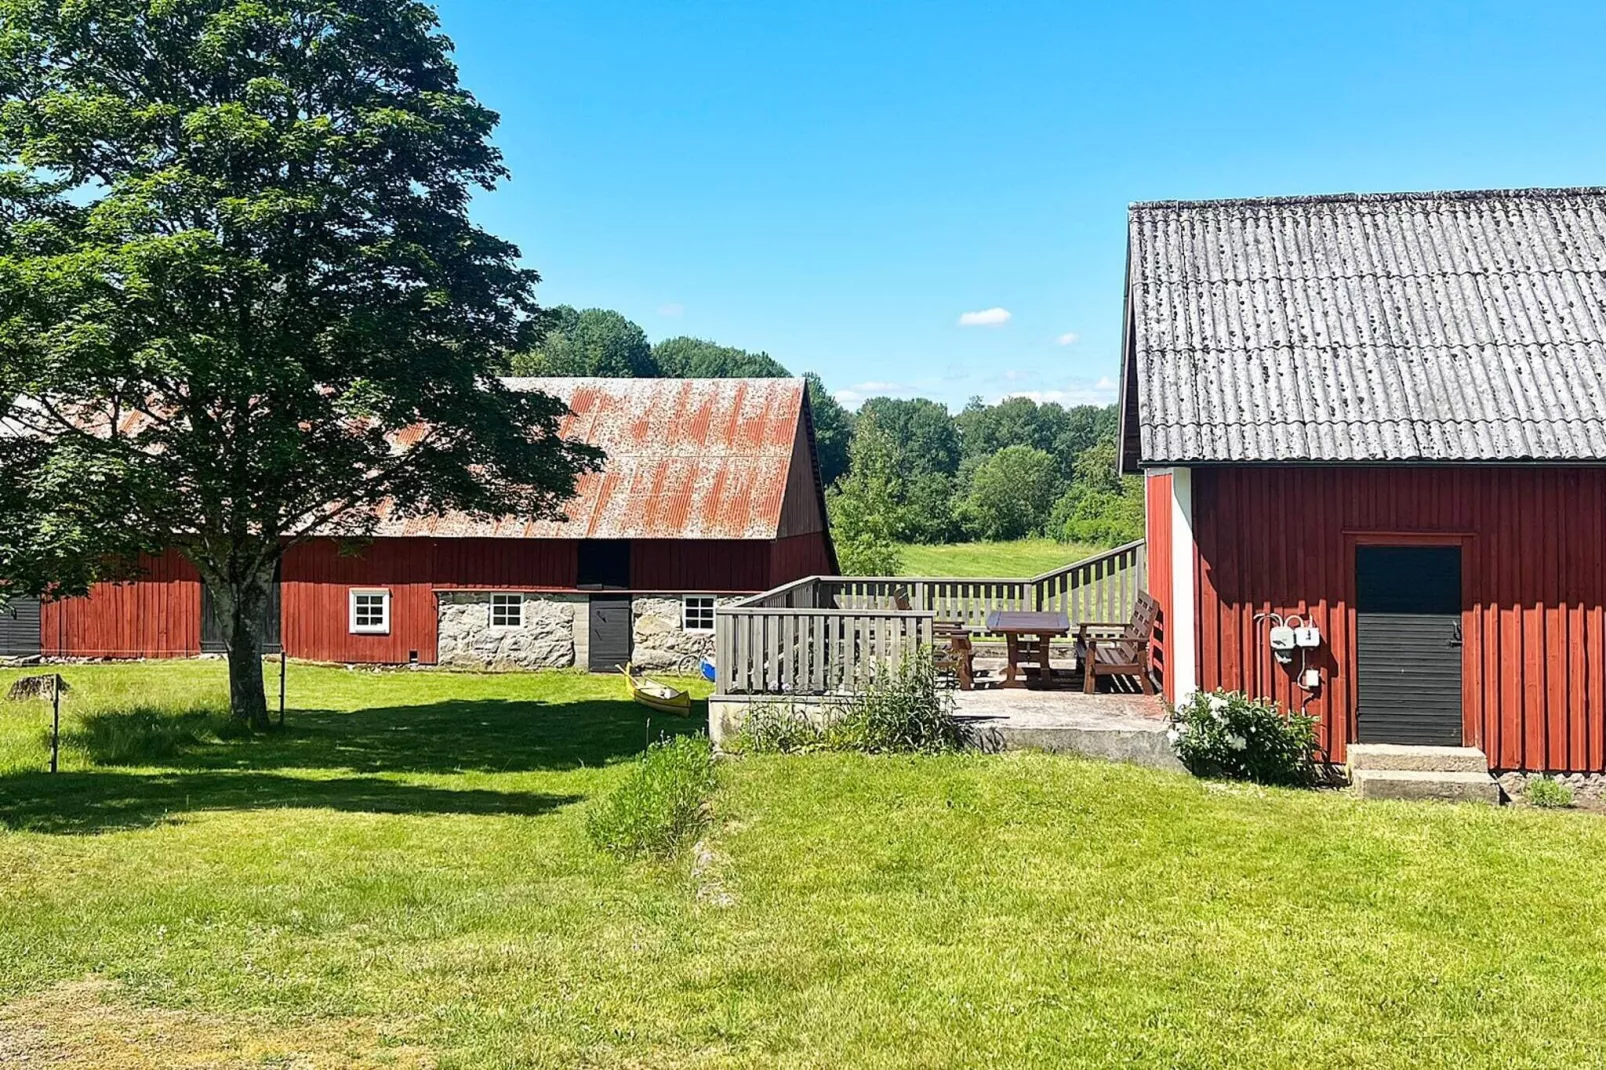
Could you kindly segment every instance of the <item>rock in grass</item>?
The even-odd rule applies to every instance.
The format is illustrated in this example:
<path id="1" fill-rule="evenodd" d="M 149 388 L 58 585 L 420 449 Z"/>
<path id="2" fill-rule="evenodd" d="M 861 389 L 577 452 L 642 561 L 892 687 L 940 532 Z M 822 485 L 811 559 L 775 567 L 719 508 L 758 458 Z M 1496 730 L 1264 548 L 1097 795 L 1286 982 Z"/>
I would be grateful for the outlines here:
<path id="1" fill-rule="evenodd" d="M 21 677 L 12 684 L 7 696 L 9 700 L 44 699 L 53 698 L 59 676 L 55 674 L 46 674 Z M 62 693 L 69 691 L 70 687 L 65 680 L 60 680 L 60 689 Z"/>

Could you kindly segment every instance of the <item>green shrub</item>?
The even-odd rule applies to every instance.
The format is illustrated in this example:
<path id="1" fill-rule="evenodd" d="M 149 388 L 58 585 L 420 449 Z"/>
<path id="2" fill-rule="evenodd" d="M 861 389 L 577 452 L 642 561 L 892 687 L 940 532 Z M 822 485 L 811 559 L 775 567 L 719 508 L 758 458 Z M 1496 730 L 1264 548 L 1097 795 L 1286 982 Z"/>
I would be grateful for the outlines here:
<path id="1" fill-rule="evenodd" d="M 811 718 L 807 712 L 796 707 L 779 703 L 757 703 L 750 708 L 740 727 L 725 743 L 725 748 L 734 753 L 773 754 L 795 754 L 826 749 L 827 740 L 825 727 Z M 824 711 L 820 716 L 828 723 L 841 712 Z"/>
<path id="2" fill-rule="evenodd" d="M 737 753 L 802 753 L 825 750 L 871 753 L 935 753 L 962 748 L 969 742 L 968 733 L 955 716 L 952 692 L 941 683 L 929 651 L 909 656 L 895 665 L 878 664 L 862 693 L 844 705 L 821 710 L 813 717 L 792 706 L 777 704 L 755 706 L 726 746 Z"/>
<path id="3" fill-rule="evenodd" d="M 1534 806 L 1544 808 L 1566 808 L 1572 806 L 1574 797 L 1572 789 L 1568 785 L 1547 776 L 1533 779 L 1529 781 L 1525 791 L 1526 800 Z"/>
<path id="4" fill-rule="evenodd" d="M 1188 702 L 1174 708 L 1169 736 L 1179 758 L 1195 775 L 1223 777 L 1276 785 L 1308 786 L 1316 781 L 1314 718 L 1299 714 L 1284 715 L 1270 700 L 1251 700 L 1241 693 L 1219 691 L 1195 693 Z"/>
<path id="5" fill-rule="evenodd" d="M 826 730 L 827 743 L 834 749 L 876 753 L 937 753 L 961 748 L 967 742 L 965 729 L 955 716 L 953 694 L 940 680 L 929 651 L 920 651 L 893 665 L 878 663 L 866 688 Z"/>
<path id="6" fill-rule="evenodd" d="M 704 822 L 704 804 L 714 789 L 716 780 L 713 749 L 705 736 L 679 736 L 652 743 L 620 785 L 587 813 L 587 833 L 596 847 L 621 857 L 667 856 L 683 845 Z"/>
<path id="7" fill-rule="evenodd" d="M 1090 489 L 1075 486 L 1056 502 L 1047 526 L 1048 534 L 1059 541 L 1103 545 L 1118 545 L 1143 537 L 1145 530 L 1145 509 L 1142 486 L 1122 490 Z"/>

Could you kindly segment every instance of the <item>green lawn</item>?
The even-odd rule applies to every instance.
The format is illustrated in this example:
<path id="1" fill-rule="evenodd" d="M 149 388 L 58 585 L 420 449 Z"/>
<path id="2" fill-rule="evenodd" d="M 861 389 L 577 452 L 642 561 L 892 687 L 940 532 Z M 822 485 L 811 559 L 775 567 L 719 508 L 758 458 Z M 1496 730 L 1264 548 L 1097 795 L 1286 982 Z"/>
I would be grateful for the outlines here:
<path id="1" fill-rule="evenodd" d="M 1063 543 L 1047 539 L 1024 539 L 1004 542 L 980 542 L 943 545 L 904 544 L 899 547 L 903 560 L 902 574 L 913 576 L 938 576 L 1007 578 L 1031 577 L 1072 563 L 1101 551 L 1104 547 Z"/>
<path id="2" fill-rule="evenodd" d="M 838 755 L 740 760 L 723 766 L 707 848 L 670 863 L 619 863 L 592 850 L 583 813 L 659 729 L 689 730 L 620 701 L 618 680 L 559 674 L 486 676 L 290 667 L 290 731 L 266 740 L 189 744 L 167 759 L 115 765 L 130 737 L 109 727 L 128 705 L 205 707 L 222 698 L 220 664 L 70 666 L 68 771 L 42 774 L 44 703 L 0 704 L 0 1061 L 53 1066 L 770 1066 L 1549 1067 L 1595 1063 L 1606 1017 L 1606 824 L 1592 814 L 1359 803 L 1342 794 L 1263 790 L 1038 754 L 914 758 Z"/>

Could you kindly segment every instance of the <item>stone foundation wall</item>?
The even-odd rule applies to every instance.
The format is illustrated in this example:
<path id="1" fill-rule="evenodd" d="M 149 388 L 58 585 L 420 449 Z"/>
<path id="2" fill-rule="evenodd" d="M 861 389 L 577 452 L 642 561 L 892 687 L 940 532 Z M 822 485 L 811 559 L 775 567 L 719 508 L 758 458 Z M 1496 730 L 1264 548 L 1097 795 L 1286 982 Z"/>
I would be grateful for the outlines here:
<path id="1" fill-rule="evenodd" d="M 1594 773 L 1558 773 L 1553 775 L 1553 779 L 1572 788 L 1576 799 L 1606 800 L 1606 774 Z M 1515 771 L 1496 775 L 1501 787 L 1514 799 L 1525 798 L 1530 782 L 1543 778 L 1548 774 Z"/>
<path id="2" fill-rule="evenodd" d="M 490 592 L 452 592 L 438 594 L 437 662 L 444 667 L 503 670 L 569 668 L 584 663 L 589 624 L 585 595 L 525 594 L 521 627 L 490 627 Z"/>
<path id="3" fill-rule="evenodd" d="M 699 659 L 713 656 L 715 647 L 714 632 L 686 632 L 683 627 L 683 599 L 679 597 L 637 597 L 633 603 L 633 665 L 648 670 L 672 670 L 688 659 Z M 733 598 L 718 598 L 715 605 L 724 605 L 739 599 Z"/>

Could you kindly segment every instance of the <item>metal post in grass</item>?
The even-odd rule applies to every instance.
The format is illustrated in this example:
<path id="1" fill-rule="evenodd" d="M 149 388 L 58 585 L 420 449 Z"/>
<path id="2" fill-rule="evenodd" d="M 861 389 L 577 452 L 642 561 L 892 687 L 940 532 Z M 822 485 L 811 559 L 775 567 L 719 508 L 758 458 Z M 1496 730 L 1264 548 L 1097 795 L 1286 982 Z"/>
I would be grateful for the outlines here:
<path id="1" fill-rule="evenodd" d="M 280 661 L 279 684 L 279 725 L 282 729 L 285 724 L 285 706 L 287 663 L 287 657 L 282 646 L 279 655 Z"/>
<path id="2" fill-rule="evenodd" d="M 55 775 L 59 769 L 60 706 L 63 686 L 63 680 L 60 674 L 56 672 L 53 676 L 52 692 L 53 704 L 53 722 L 51 740 L 51 749 L 50 772 Z"/>

